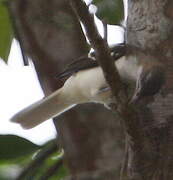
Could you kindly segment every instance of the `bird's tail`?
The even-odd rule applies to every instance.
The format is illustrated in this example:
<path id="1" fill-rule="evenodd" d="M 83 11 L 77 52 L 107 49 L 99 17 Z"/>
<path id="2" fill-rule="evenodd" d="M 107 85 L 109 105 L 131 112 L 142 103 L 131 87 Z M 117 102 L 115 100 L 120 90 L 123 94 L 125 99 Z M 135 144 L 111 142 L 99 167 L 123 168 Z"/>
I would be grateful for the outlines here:
<path id="1" fill-rule="evenodd" d="M 11 119 L 12 122 L 19 123 L 24 129 L 28 129 L 32 128 L 49 119 L 56 116 L 57 115 L 62 113 L 66 110 L 74 106 L 74 103 L 72 99 L 68 98 L 68 97 L 65 92 L 64 94 L 63 88 L 62 88 L 58 90 L 54 92 L 54 93 L 31 105 L 22 110 L 13 116 Z"/>

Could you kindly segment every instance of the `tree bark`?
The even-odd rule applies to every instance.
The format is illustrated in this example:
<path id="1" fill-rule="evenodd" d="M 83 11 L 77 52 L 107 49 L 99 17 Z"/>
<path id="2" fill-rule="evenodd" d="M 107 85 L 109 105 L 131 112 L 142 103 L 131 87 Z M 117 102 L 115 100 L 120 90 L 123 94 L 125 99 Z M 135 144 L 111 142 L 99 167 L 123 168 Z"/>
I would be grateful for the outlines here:
<path id="1" fill-rule="evenodd" d="M 124 171 L 125 176 L 121 179 L 144 180 L 172 180 L 173 176 L 173 120 L 172 122 L 173 113 L 172 109 L 173 105 L 173 43 L 173 35 L 172 31 L 173 23 L 173 4 L 171 0 L 129 0 L 128 9 L 127 32 L 127 42 L 130 49 L 130 55 L 135 56 L 138 61 L 145 58 L 147 62 L 158 58 L 165 66 L 166 70 L 166 82 L 160 93 L 153 98 L 145 99 L 136 107 L 138 119 L 140 123 L 140 127 L 138 127 L 143 135 L 143 141 L 138 143 L 133 140 L 138 138 L 128 132 L 128 154 L 126 164 L 126 168 Z M 142 146 L 138 146 L 138 144 L 142 144 Z"/>

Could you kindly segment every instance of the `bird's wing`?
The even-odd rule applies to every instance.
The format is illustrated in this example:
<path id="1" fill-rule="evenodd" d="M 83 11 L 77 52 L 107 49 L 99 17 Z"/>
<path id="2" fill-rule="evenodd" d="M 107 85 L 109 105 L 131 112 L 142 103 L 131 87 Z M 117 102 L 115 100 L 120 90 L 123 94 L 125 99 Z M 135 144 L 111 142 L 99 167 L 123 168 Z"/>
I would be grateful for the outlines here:
<path id="1" fill-rule="evenodd" d="M 97 61 L 94 60 L 88 57 L 82 57 L 74 61 L 66 67 L 64 71 L 59 74 L 58 77 L 59 78 L 61 79 L 62 78 L 68 77 L 77 72 L 81 70 L 89 69 L 90 68 L 97 67 L 98 65 Z"/>
<path id="2" fill-rule="evenodd" d="M 74 61 L 66 67 L 64 71 L 59 74 L 58 75 L 57 77 L 61 79 L 63 78 L 67 78 L 73 74 L 81 70 L 85 70 L 91 68 L 93 68 L 99 66 L 98 62 L 95 60 L 93 60 L 93 59 L 86 56 L 84 56 Z M 118 44 L 110 48 L 111 53 L 111 57 L 112 55 L 114 61 L 118 60 L 121 57 L 125 55 L 126 51 L 126 47 L 124 43 L 119 43 L 121 44 Z M 91 56 L 92 56 L 94 59 L 95 55 L 93 52 Z"/>

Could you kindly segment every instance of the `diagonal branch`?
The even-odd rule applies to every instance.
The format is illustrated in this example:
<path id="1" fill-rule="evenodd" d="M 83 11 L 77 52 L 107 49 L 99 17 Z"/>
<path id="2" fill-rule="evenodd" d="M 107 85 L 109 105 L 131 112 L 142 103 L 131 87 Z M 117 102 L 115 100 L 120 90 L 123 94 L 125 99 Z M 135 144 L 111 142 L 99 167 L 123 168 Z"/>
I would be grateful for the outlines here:
<path id="1" fill-rule="evenodd" d="M 125 94 L 123 90 L 122 84 L 120 80 L 120 77 L 116 68 L 110 55 L 110 51 L 107 44 L 101 37 L 99 34 L 94 21 L 93 15 L 89 13 L 88 8 L 83 0 L 69 0 L 69 3 L 70 1 L 72 7 L 76 13 L 79 19 L 83 24 L 85 28 L 87 36 L 92 46 L 96 53 L 96 57 L 98 62 L 103 70 L 105 78 L 111 89 L 113 96 L 112 100 L 114 102 L 109 105 L 112 110 L 117 112 L 118 111 L 123 119 L 123 123 L 125 127 L 125 131 L 128 135 L 129 136 L 128 140 L 130 143 L 132 148 L 137 149 L 138 149 L 137 153 L 141 153 L 141 152 L 143 145 L 144 139 L 144 135 L 142 131 L 141 130 L 141 125 L 137 115 L 133 107 L 132 107 L 125 102 Z M 116 102 L 117 100 L 118 104 Z M 114 99 L 115 96 L 115 101 Z"/>
<path id="2" fill-rule="evenodd" d="M 58 148 L 56 143 L 54 143 L 52 144 L 46 148 L 41 150 L 41 152 L 40 152 L 38 157 L 35 160 L 31 161 L 31 162 L 28 166 L 23 169 L 23 170 L 16 179 L 17 180 L 22 180 L 26 178 L 29 173 L 30 173 L 41 165 L 45 160 L 46 159 L 52 154 L 57 151 Z"/>
<path id="3" fill-rule="evenodd" d="M 59 169 L 63 166 L 63 158 L 61 158 L 61 159 L 56 162 L 56 163 L 49 167 L 46 171 L 39 179 L 40 180 L 48 180 L 57 173 Z"/>
<path id="4" fill-rule="evenodd" d="M 107 42 L 103 40 L 98 31 L 95 24 L 93 15 L 89 13 L 88 8 L 83 0 L 69 0 L 70 4 L 71 2 L 72 7 L 76 13 L 79 19 L 83 24 L 85 28 L 87 36 L 89 40 L 91 45 L 95 51 L 96 53 L 96 58 L 98 62 L 102 68 L 104 73 L 105 78 L 109 85 L 112 91 L 113 97 L 115 97 L 119 104 L 121 102 L 119 98 L 118 97 L 120 90 L 122 90 L 122 84 L 120 80 L 120 77 L 116 68 L 115 68 L 113 60 L 111 56 L 110 55 L 110 50 L 109 50 Z"/>

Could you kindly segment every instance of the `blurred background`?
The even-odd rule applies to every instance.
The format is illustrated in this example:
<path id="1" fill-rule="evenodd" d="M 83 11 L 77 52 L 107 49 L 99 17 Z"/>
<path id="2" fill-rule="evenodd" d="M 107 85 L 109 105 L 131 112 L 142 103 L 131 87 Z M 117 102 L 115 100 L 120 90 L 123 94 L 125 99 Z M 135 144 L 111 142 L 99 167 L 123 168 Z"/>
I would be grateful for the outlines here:
<path id="1" fill-rule="evenodd" d="M 39 84 L 34 67 L 31 61 L 29 66 L 24 66 L 21 53 L 19 43 L 15 40 L 13 40 L 11 51 L 9 56 L 8 65 L 2 60 L 0 60 L 0 81 L 1 85 L 0 92 L 0 114 L 1 120 L 3 124 L 0 127 L 0 134 L 13 134 L 21 136 L 26 138 L 37 144 L 42 144 L 48 140 L 54 138 L 56 132 L 54 128 L 53 124 L 51 120 L 47 121 L 36 127 L 30 130 L 23 130 L 19 125 L 9 122 L 10 117 L 25 107 L 35 102 L 43 97 L 43 93 Z M 124 37 L 123 36 L 123 31 L 120 27 L 116 26 L 108 26 L 108 41 L 110 45 L 122 42 Z M 97 20 L 97 24 L 99 28 L 100 33 L 103 34 L 102 24 Z"/>

